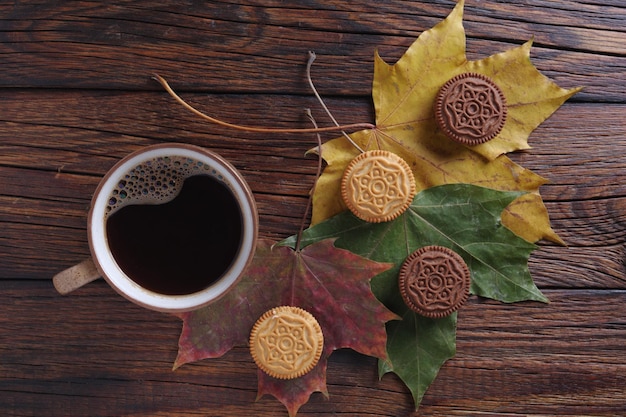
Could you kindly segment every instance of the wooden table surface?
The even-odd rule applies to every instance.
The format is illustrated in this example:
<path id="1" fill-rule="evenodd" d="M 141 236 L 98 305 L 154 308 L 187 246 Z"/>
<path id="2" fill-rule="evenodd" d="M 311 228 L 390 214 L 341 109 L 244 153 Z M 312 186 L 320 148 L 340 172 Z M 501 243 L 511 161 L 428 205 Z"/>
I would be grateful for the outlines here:
<path id="1" fill-rule="evenodd" d="M 266 135 L 234 131 L 208 124 L 176 104 L 150 76 L 154 71 L 164 76 L 184 98 L 205 111 L 231 122 L 273 127 L 310 127 L 302 109 L 311 108 L 319 123 L 329 123 L 307 85 L 305 71 L 308 50 L 317 52 L 312 78 L 341 123 L 374 121 L 370 93 L 375 49 L 389 62 L 395 62 L 421 32 L 431 27 L 452 11 L 454 1 L 275 0 L 62 2 L 43 0 L 0 2 L 0 411 L 7 416 L 287 416 L 284 406 L 269 396 L 256 401 L 256 370 L 246 348 L 235 349 L 222 358 L 202 361 L 172 371 L 182 322 L 173 316 L 147 311 L 125 300 L 100 280 L 66 296 L 56 294 L 50 277 L 89 256 L 85 219 L 92 194 L 104 173 L 123 156 L 144 146 L 164 142 L 192 143 L 217 151 L 239 168 L 251 185 L 260 209 L 260 236 L 279 240 L 297 232 L 318 162 L 303 155 L 316 141 L 311 134 Z M 459 315 L 457 355 L 445 365 L 415 414 L 407 388 L 392 374 L 378 381 L 375 360 L 349 351 L 336 351 L 330 358 L 328 373 L 329 401 L 317 393 L 300 409 L 299 416 L 395 416 L 626 415 L 626 8 L 623 0 L 467 0 L 465 15 L 469 59 L 478 59 L 519 45 L 533 37 L 532 62 L 562 87 L 585 87 L 531 135 L 532 150 L 511 155 L 515 161 L 552 181 L 540 189 L 556 231 L 569 245 L 565 247 L 543 242 L 530 259 L 531 274 L 552 303 L 504 304 L 472 297 Z"/>

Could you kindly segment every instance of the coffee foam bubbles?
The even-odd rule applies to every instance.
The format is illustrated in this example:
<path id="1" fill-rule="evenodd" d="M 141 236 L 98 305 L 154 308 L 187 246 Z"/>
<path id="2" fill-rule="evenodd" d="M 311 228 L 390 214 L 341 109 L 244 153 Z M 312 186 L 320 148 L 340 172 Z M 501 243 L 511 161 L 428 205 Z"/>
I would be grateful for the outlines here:
<path id="1" fill-rule="evenodd" d="M 134 204 L 163 204 L 172 200 L 180 193 L 185 179 L 195 175 L 210 175 L 219 180 L 225 182 L 224 178 L 214 169 L 208 165 L 192 158 L 177 156 L 165 156 L 152 159 L 139 164 L 121 176 L 116 187 L 111 192 L 108 199 L 105 215 L 110 215 L 124 206 Z"/>

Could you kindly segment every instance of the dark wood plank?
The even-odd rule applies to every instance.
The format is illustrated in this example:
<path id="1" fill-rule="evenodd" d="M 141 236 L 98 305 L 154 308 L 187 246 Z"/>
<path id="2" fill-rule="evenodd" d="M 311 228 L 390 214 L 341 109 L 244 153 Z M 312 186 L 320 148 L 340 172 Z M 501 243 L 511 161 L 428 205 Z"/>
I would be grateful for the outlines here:
<path id="1" fill-rule="evenodd" d="M 206 360 L 171 371 L 181 322 L 173 317 L 144 310 L 131 304 L 115 294 L 103 283 L 95 283 L 70 296 L 57 295 L 49 282 L 20 283 L 6 280 L 0 284 L 0 304 L 4 306 L 0 329 L 1 351 L 0 408 L 24 416 L 49 415 L 166 415 L 170 416 L 209 415 L 247 415 L 266 416 L 285 415 L 281 405 L 269 396 L 255 402 L 256 374 L 247 348 L 237 348 L 222 358 Z M 458 355 L 446 364 L 425 398 L 419 415 L 547 415 L 620 415 L 626 393 L 626 366 L 623 361 L 623 341 L 626 336 L 623 308 L 626 298 L 625 291 L 548 291 L 552 304 L 523 303 L 513 306 L 473 299 L 459 314 Z M 301 409 L 300 416 L 319 416 L 337 413 L 347 416 L 414 416 L 407 391 L 393 375 L 377 381 L 375 360 L 347 351 L 338 351 L 331 356 L 328 373 L 330 402 L 318 393 Z M 41 315 L 42 311 L 55 311 L 55 315 Z"/>
<path id="2" fill-rule="evenodd" d="M 230 2 L 188 3 L 184 5 L 169 5 L 162 2 L 116 3 L 81 2 L 64 4 L 48 1 L 34 5 L 15 3 L 0 4 L 0 15 L 7 16 L 0 24 L 0 51 L 3 57 L 3 75 L 0 86 L 139 89 L 155 89 L 145 76 L 155 71 L 179 80 L 183 89 L 241 92 L 309 93 L 302 74 L 309 50 L 315 50 L 320 58 L 315 70 L 321 90 L 329 94 L 369 95 L 374 50 L 379 47 L 382 57 L 394 62 L 418 35 L 445 17 L 453 7 L 454 2 L 389 2 L 383 5 L 361 1 L 348 4 L 332 1 L 254 3 Z M 475 59 L 519 45 L 534 36 L 536 41 L 533 60 L 540 69 L 566 86 L 584 85 L 588 88 L 577 99 L 626 102 L 624 90 L 626 59 L 622 46 L 626 40 L 625 32 L 613 30 L 626 13 L 624 6 L 601 6 L 578 1 L 562 2 L 536 1 L 526 4 L 479 3 L 469 1 L 466 15 L 470 56 Z M 268 78 L 257 74 L 272 74 Z"/>
<path id="3" fill-rule="evenodd" d="M 167 141 L 192 143 L 215 150 L 231 160 L 244 172 L 259 173 L 263 171 L 313 175 L 316 163 L 313 158 L 305 158 L 304 153 L 315 145 L 315 137 L 310 134 L 254 134 L 215 126 L 186 111 L 163 92 L 150 93 L 16 91 L 4 94 L 0 133 L 1 145 L 0 164 L 7 166 L 28 167 L 64 173 L 102 175 L 119 159 L 130 152 L 152 143 Z M 546 201 L 598 199 L 625 195 L 625 182 L 621 179 L 625 143 L 621 139 L 625 131 L 626 105 L 613 105 L 567 103 L 532 133 L 529 142 L 534 149 L 509 155 L 518 163 L 549 179 L 551 183 L 543 187 L 542 192 Z M 224 120 L 243 124 L 279 128 L 303 128 L 311 127 L 304 114 L 304 108 L 311 108 L 318 122 L 325 127 L 330 124 L 318 104 L 312 97 L 282 96 L 208 95 L 181 93 L 187 100 L 198 108 Z M 372 122 L 373 112 L 369 99 L 325 99 L 337 119 L 343 123 Z M 332 139 L 337 134 L 325 134 L 323 140 Z"/>

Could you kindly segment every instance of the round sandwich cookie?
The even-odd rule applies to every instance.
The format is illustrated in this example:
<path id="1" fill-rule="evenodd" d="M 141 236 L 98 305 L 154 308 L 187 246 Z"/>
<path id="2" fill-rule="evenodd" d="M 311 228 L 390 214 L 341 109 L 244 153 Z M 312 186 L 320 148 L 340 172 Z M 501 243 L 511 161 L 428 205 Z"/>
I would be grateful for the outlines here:
<path id="1" fill-rule="evenodd" d="M 300 377 L 312 370 L 318 362 L 322 354 L 324 341 L 321 328 L 314 316 L 301 308 L 289 306 L 280 306 L 267 311 L 254 325 L 250 335 L 250 351 L 255 362 L 260 369 L 272 377 L 280 379 L 292 379 Z"/>
<path id="2" fill-rule="evenodd" d="M 471 73 L 463 73 L 447 81 L 439 91 L 435 100 L 435 119 L 438 126 L 450 139 L 466 145 L 473 146 L 489 141 L 498 135 L 504 126 L 507 116 L 507 110 L 506 99 L 500 88 L 489 78 L 481 74 Z"/>
<path id="3" fill-rule="evenodd" d="M 440 318 L 448 315 L 456 311 L 465 303 L 469 296 L 470 280 L 470 272 L 462 257 L 455 252 L 445 247 L 439 246 L 427 246 L 413 252 L 404 262 L 401 267 L 398 280 L 400 292 L 405 303 L 410 309 L 421 315 L 432 318 Z"/>
<path id="4" fill-rule="evenodd" d="M 372 150 L 361 153 L 351 161 L 344 172 L 341 184 L 341 192 L 343 200 L 352 213 L 361 219 L 371 223 L 385 222 L 395 219 L 409 207 L 416 193 L 415 179 L 409 165 L 399 156 L 391 152 L 380 150 Z"/>

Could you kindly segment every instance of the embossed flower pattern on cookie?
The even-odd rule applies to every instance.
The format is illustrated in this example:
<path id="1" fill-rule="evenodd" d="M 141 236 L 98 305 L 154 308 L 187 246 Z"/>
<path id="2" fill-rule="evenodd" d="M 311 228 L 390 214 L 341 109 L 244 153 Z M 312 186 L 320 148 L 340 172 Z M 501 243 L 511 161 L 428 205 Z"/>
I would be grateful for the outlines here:
<path id="1" fill-rule="evenodd" d="M 505 123 L 507 114 L 506 100 L 500 88 L 490 79 L 484 75 L 471 73 L 464 73 L 449 80 L 440 90 L 436 98 L 435 111 L 437 123 L 448 137 L 458 142 L 468 145 L 476 145 L 486 142 L 498 135 Z"/>
<path id="2" fill-rule="evenodd" d="M 323 347 L 323 337 L 320 325 L 312 315 L 306 311 L 296 307 L 285 306 L 272 309 L 265 313 L 254 325 L 250 338 L 250 347 L 253 358 L 259 367 L 270 376 L 281 379 L 291 379 L 299 377 L 310 371 L 317 363 L 321 355 Z"/>
<path id="3" fill-rule="evenodd" d="M 417 313 L 427 317 L 438 318 L 446 316 L 457 310 L 467 299 L 469 295 L 470 279 L 470 272 L 462 257 L 455 252 L 447 248 L 439 246 L 428 246 L 417 250 L 406 259 L 401 268 L 399 278 L 399 285 L 401 294 L 407 306 Z"/>
<path id="4" fill-rule="evenodd" d="M 354 158 L 346 169 L 342 179 L 341 189 L 344 201 L 350 210 L 358 217 L 369 222 L 382 222 L 389 221 L 397 217 L 407 209 L 412 201 L 415 194 L 415 183 L 413 175 L 409 166 L 402 158 L 391 152 L 379 150 L 373 150 L 365 152 Z"/>

